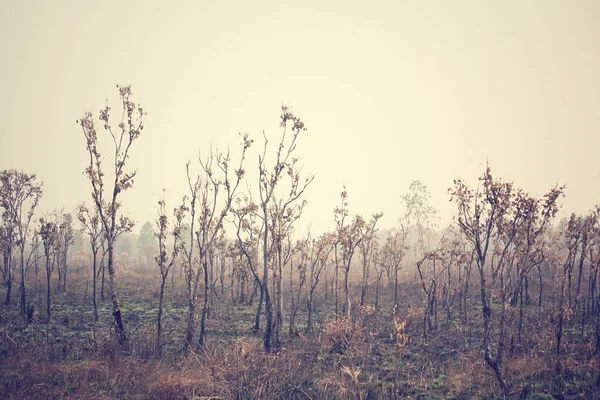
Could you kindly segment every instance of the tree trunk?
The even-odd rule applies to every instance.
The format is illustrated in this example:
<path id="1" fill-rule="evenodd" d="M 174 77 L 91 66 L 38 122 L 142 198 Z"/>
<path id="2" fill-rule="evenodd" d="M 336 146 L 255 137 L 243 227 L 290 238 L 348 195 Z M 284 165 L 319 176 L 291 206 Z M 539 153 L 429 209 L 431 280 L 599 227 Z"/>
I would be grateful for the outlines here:
<path id="1" fill-rule="evenodd" d="M 258 331 L 260 328 L 260 320 L 262 309 L 264 298 L 264 290 L 263 286 L 259 281 L 258 283 L 260 287 L 260 293 L 258 306 L 256 314 L 255 319 L 253 330 Z"/>
<path id="2" fill-rule="evenodd" d="M 5 304 L 6 306 L 10 306 L 11 302 L 11 296 L 13 281 L 11 277 L 10 276 L 7 280 L 6 284 L 7 286 L 7 291 L 5 300 Z"/>
<path id="3" fill-rule="evenodd" d="M 20 268 L 21 272 L 20 293 L 20 300 L 21 310 L 24 316 L 27 312 L 26 296 L 25 279 L 25 275 L 24 252 L 24 248 L 22 248 L 20 254 Z M 24 244 L 21 245 L 24 246 Z"/>
<path id="4" fill-rule="evenodd" d="M 49 258 L 48 256 L 46 257 L 47 287 L 46 305 L 47 317 L 49 323 L 51 319 L 51 272 L 49 262 Z"/>
<path id="5" fill-rule="evenodd" d="M 314 290 L 311 286 L 311 288 L 309 291 L 309 293 L 307 301 L 308 314 L 307 319 L 306 332 L 309 333 L 312 329 L 312 321 L 313 301 L 313 294 Z"/>
<path id="6" fill-rule="evenodd" d="M 264 223 L 263 242 L 263 288 L 265 299 L 265 330 L 263 343 L 265 351 L 269 353 L 271 349 L 271 342 L 273 327 L 273 309 L 270 296 L 268 278 L 269 274 L 268 267 L 268 219 L 267 206 L 265 202 L 263 205 L 263 219 Z"/>
<path id="7" fill-rule="evenodd" d="M 543 296 L 543 281 L 542 277 L 541 268 L 540 264 L 537 265 L 539 284 L 539 290 L 538 303 L 538 307 L 540 310 L 542 306 Z"/>
<path id="8" fill-rule="evenodd" d="M 240 283 L 240 296 L 239 296 L 241 305 L 242 304 L 245 303 L 246 282 L 246 278 L 240 274 L 240 279 L 239 277 Z"/>
<path id="9" fill-rule="evenodd" d="M 396 265 L 394 268 L 394 304 L 397 308 L 398 304 L 398 268 Z"/>
<path id="10" fill-rule="evenodd" d="M 62 277 L 62 271 L 63 273 L 62 266 L 62 259 L 61 261 L 59 256 L 56 262 L 58 264 L 56 265 L 57 273 L 57 285 L 56 290 L 57 288 L 57 293 L 60 293 L 61 291 Z"/>
<path id="11" fill-rule="evenodd" d="M 35 275 L 35 294 L 36 302 L 39 297 L 39 282 L 38 269 L 38 265 L 37 256 L 35 259 L 34 257 Z"/>
<path id="12" fill-rule="evenodd" d="M 339 314 L 338 295 L 339 295 L 338 282 L 338 273 L 339 267 L 338 269 L 337 264 L 336 262 L 335 275 L 335 310 L 336 318 Z"/>
<path id="13" fill-rule="evenodd" d="M 366 260 L 363 260 L 363 264 L 361 292 L 360 306 L 364 306 L 366 294 L 367 294 L 368 284 L 368 268 L 367 270 L 368 265 Z M 363 255 L 363 259 L 367 257 L 367 255 Z"/>
<path id="14" fill-rule="evenodd" d="M 291 305 L 291 309 L 289 321 L 289 335 L 292 336 L 294 335 L 294 330 L 296 310 L 297 310 L 296 303 L 299 303 L 300 299 L 301 298 L 296 299 L 294 298 L 293 283 L 293 263 L 290 263 L 290 287 Z"/>
<path id="15" fill-rule="evenodd" d="M 381 272 L 378 276 L 376 284 L 376 293 L 375 306 L 375 310 L 378 310 L 379 306 L 379 294 L 380 282 L 382 277 L 382 273 Z"/>
<path id="16" fill-rule="evenodd" d="M 344 283 L 345 297 L 345 312 L 348 318 L 352 317 L 351 316 L 351 303 L 349 293 L 348 281 L 349 271 L 349 267 L 345 269 Z"/>
<path id="17" fill-rule="evenodd" d="M 582 240 L 582 246 L 580 259 L 578 269 L 578 274 L 576 292 L 574 308 L 577 308 L 578 302 L 580 298 L 581 282 L 582 282 L 583 268 L 586 248 L 587 244 L 586 245 L 586 240 Z"/>
<path id="18" fill-rule="evenodd" d="M 186 336 L 185 348 L 186 352 L 192 345 L 193 341 L 195 326 L 195 299 L 193 287 L 193 278 L 192 265 L 189 265 L 188 282 L 188 312 Z"/>
<path id="19" fill-rule="evenodd" d="M 524 288 L 522 288 L 521 291 L 520 295 L 519 310 L 518 331 L 518 342 L 521 346 L 522 345 L 522 341 L 524 328 L 524 314 L 525 310 L 524 309 L 526 301 L 523 300 L 527 298 L 523 294 Z"/>
<path id="20" fill-rule="evenodd" d="M 323 272 L 324 274 L 324 289 L 325 287 L 324 296 L 324 303 L 327 303 L 328 301 L 328 281 L 327 268 L 325 267 Z"/>
<path id="21" fill-rule="evenodd" d="M 97 296 L 97 250 L 93 250 L 93 297 L 94 317 L 95 321 L 98 321 Z"/>
<path id="22" fill-rule="evenodd" d="M 265 315 L 266 319 L 265 323 L 264 346 L 266 352 L 269 353 L 271 349 L 271 340 L 273 328 L 273 309 L 271 301 L 267 282 L 263 283 L 265 295 Z"/>
<path id="23" fill-rule="evenodd" d="M 129 351 L 129 346 L 122 318 L 119 300 L 116 288 L 116 276 L 113 261 L 113 243 L 109 240 L 108 247 L 108 264 L 109 282 L 113 307 L 113 312 L 115 332 L 117 336 L 120 345 L 123 350 L 127 352 Z"/>
<path id="24" fill-rule="evenodd" d="M 250 298 L 247 303 L 249 305 L 247 306 L 252 306 L 257 292 L 257 288 L 259 285 L 254 281 L 253 280 L 252 288 L 252 292 Z"/>
<path id="25" fill-rule="evenodd" d="M 67 290 L 67 268 L 68 270 L 67 261 L 67 255 L 68 247 L 65 247 L 63 257 L 63 287 L 62 285 L 63 292 L 66 292 Z"/>
<path id="26" fill-rule="evenodd" d="M 105 299 L 105 271 L 104 254 L 101 260 L 102 279 L 101 284 L 101 300 L 104 301 Z"/>
<path id="27" fill-rule="evenodd" d="M 595 355 L 600 354 L 600 298 L 599 296 L 596 300 L 596 323 L 595 330 L 596 342 Z M 600 375 L 598 379 L 600 382 Z M 597 384 L 598 386 L 598 381 Z"/>
<path id="28" fill-rule="evenodd" d="M 480 283 L 480 292 L 484 325 L 483 340 L 484 357 L 486 362 L 494 371 L 498 382 L 504 395 L 508 394 L 507 393 L 506 387 L 499 364 L 492 356 L 490 346 L 490 331 L 491 309 L 488 303 L 486 282 L 484 274 L 485 261 L 484 259 L 479 261 Z M 502 344 L 503 338 L 500 332 L 500 347 Z"/>
<path id="29" fill-rule="evenodd" d="M 175 286 L 174 282 L 174 278 L 175 274 L 176 265 L 174 265 L 174 269 L 172 273 L 171 274 L 171 287 L 173 290 Z"/>
<path id="30" fill-rule="evenodd" d="M 167 277 L 163 275 L 159 295 L 159 306 L 157 318 L 157 326 L 156 349 L 156 354 L 160 356 L 162 346 L 161 345 L 162 318 L 163 308 L 163 300 L 164 296 L 165 282 Z"/>
<path id="31" fill-rule="evenodd" d="M 219 279 L 220 283 L 220 290 L 221 294 L 223 297 L 224 299 L 224 288 L 225 268 L 225 261 L 223 258 L 221 261 L 221 267 Z"/>
<path id="32" fill-rule="evenodd" d="M 204 289 L 203 304 L 200 325 L 200 332 L 197 347 L 199 349 L 203 348 L 206 342 L 206 336 L 205 338 L 206 330 L 205 325 L 208 312 L 209 308 L 209 294 L 210 284 L 209 277 L 208 264 L 206 260 L 206 254 L 201 258 L 203 259 L 204 279 Z"/>
<path id="33" fill-rule="evenodd" d="M 278 248 L 278 253 L 277 272 L 274 283 L 276 306 L 276 316 L 274 330 L 274 340 L 275 348 L 278 349 L 281 347 L 281 335 L 283 320 L 283 302 L 281 286 L 282 276 L 282 250 L 280 245 Z"/>
<path id="34" fill-rule="evenodd" d="M 236 273 L 235 275 L 235 271 L 232 267 L 231 280 L 231 286 L 230 284 L 231 292 L 231 300 L 232 304 L 234 304 L 236 303 L 235 294 L 235 279 Z"/>

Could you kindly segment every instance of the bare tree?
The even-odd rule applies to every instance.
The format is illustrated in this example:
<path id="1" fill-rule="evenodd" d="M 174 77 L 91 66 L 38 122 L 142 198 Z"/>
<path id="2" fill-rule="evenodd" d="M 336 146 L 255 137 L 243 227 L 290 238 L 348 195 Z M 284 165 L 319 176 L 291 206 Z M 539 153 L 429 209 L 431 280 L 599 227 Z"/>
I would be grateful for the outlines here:
<path id="1" fill-rule="evenodd" d="M 271 220 L 270 227 L 273 250 L 274 266 L 273 280 L 276 315 L 274 326 L 274 342 L 275 348 L 279 348 L 281 344 L 281 335 L 283 320 L 283 296 L 282 285 L 283 271 L 285 267 L 291 260 L 295 251 L 291 244 L 290 236 L 293 230 L 293 225 L 300 217 L 306 202 L 304 201 L 299 204 L 294 204 L 306 187 L 312 180 L 312 177 L 307 180 L 304 187 L 298 192 L 299 173 L 294 170 L 294 165 L 289 165 L 288 174 L 292 179 L 292 188 L 286 202 L 273 196 L 273 203 L 270 209 L 270 216 Z M 287 247 L 285 244 L 287 239 Z"/>
<path id="2" fill-rule="evenodd" d="M 208 255 L 223 228 L 223 221 L 230 209 L 240 183 L 245 173 L 243 166 L 247 150 L 253 142 L 247 135 L 242 135 L 242 148 L 238 168 L 233 171 L 235 176 L 232 185 L 229 166 L 231 160 L 229 152 L 225 155 L 217 153 L 215 158 L 212 154 L 204 161 L 200 160 L 204 176 L 203 183 L 200 187 L 200 203 L 201 209 L 198 220 L 198 228 L 196 235 L 202 269 L 204 273 L 204 290 L 203 307 L 201 316 L 198 346 L 201 347 L 205 345 L 206 337 L 206 320 L 209 309 L 208 296 L 211 283 L 209 279 L 208 262 Z M 221 210 L 217 212 L 220 188 L 224 188 L 223 204 Z M 216 164 L 220 171 L 221 177 L 216 176 L 213 164 L 216 157 Z"/>
<path id="3" fill-rule="evenodd" d="M 347 202 L 347 192 L 345 186 L 341 194 L 341 207 L 334 208 L 334 215 L 336 223 L 336 240 L 335 251 L 336 271 L 342 268 L 344 271 L 344 288 L 345 300 L 344 311 L 349 319 L 351 316 L 351 301 L 349 291 L 348 281 L 351 264 L 354 254 L 364 237 L 361 233 L 365 224 L 364 220 L 360 215 L 356 215 L 348 225 L 346 219 L 348 217 Z M 336 275 L 336 304 L 337 302 L 337 273 Z M 341 259 L 338 256 L 338 246 L 339 246 Z M 336 314 L 338 308 L 336 307 Z"/>
<path id="4" fill-rule="evenodd" d="M 307 320 L 306 331 L 311 332 L 313 327 L 312 325 L 312 321 L 314 294 L 319 282 L 320 277 L 326 266 L 330 254 L 333 250 L 336 237 L 335 233 L 325 233 L 316 240 L 310 238 L 310 234 L 307 240 L 307 259 L 309 271 L 307 286 L 307 307 L 308 311 Z M 325 289 L 327 292 L 327 287 Z"/>
<path id="5" fill-rule="evenodd" d="M 506 347 L 506 323 L 507 285 L 516 256 L 520 250 L 521 243 L 519 236 L 529 222 L 531 210 L 527 205 L 534 201 L 520 191 L 514 191 L 512 183 L 505 183 L 492 177 L 489 165 L 480 179 L 484 188 L 474 191 L 460 180 L 454 180 L 454 186 L 449 191 L 458 208 L 458 225 L 474 252 L 479 275 L 483 323 L 483 343 L 484 357 L 487 363 L 494 371 L 502 392 L 507 395 L 507 386 L 504 379 L 503 364 Z M 556 201 L 564 188 L 554 187 L 544 198 L 540 213 L 545 220 L 553 217 L 557 211 Z M 498 341 L 494 355 L 491 347 L 493 339 L 491 332 L 492 316 L 492 302 L 495 297 L 500 303 L 497 317 Z M 488 250 L 493 250 L 489 258 Z"/>
<path id="6" fill-rule="evenodd" d="M 51 277 L 56 261 L 56 249 L 58 242 L 56 225 L 54 221 L 48 221 L 43 218 L 40 218 L 39 223 L 40 224 L 39 235 L 41 236 L 44 249 L 45 259 L 45 266 L 47 282 L 46 303 L 47 320 L 50 322 L 51 316 Z"/>
<path id="7" fill-rule="evenodd" d="M 276 158 L 274 166 L 268 167 L 266 162 L 268 140 L 264 135 L 264 147 L 262 155 L 259 155 L 259 185 L 260 203 L 259 207 L 262 212 L 262 220 L 263 224 L 262 233 L 262 247 L 263 275 L 262 284 L 265 297 L 265 324 L 264 347 L 268 353 L 271 349 L 274 324 L 273 319 L 273 308 L 269 286 L 269 260 L 271 256 L 269 237 L 271 231 L 269 213 L 271 206 L 274 202 L 275 189 L 281 181 L 282 173 L 286 171 L 291 180 L 291 189 L 287 198 L 278 211 L 281 215 L 286 215 L 288 206 L 294 203 L 301 196 L 308 185 L 312 182 L 314 175 L 310 176 L 300 185 L 299 172 L 296 167 L 298 159 L 292 157 L 300 131 L 306 131 L 304 123 L 289 110 L 287 106 L 282 106 L 281 121 L 280 125 L 284 130 L 276 152 Z M 288 122 L 292 121 L 292 135 L 288 144 L 286 140 Z M 272 242 L 277 244 L 277 240 Z"/>
<path id="8" fill-rule="evenodd" d="M 595 348 L 594 355 L 600 354 L 600 291 L 598 291 L 598 273 L 600 270 L 600 206 L 596 206 L 590 215 L 589 227 L 590 231 L 589 233 L 591 241 L 589 248 L 590 271 L 589 274 L 588 293 L 590 305 L 589 310 L 595 320 L 595 324 L 594 328 L 595 334 Z M 596 382 L 596 386 L 600 386 L 600 375 Z"/>
<path id="9" fill-rule="evenodd" d="M 379 310 L 380 289 L 383 276 L 388 270 L 388 265 L 383 257 L 382 249 L 379 248 L 378 244 L 374 249 L 372 259 L 374 268 L 376 273 L 375 302 L 374 306 L 376 311 Z"/>
<path id="10" fill-rule="evenodd" d="M 175 223 L 172 231 L 173 239 L 172 251 L 170 255 L 167 254 L 167 245 L 166 245 L 168 226 L 168 218 L 166 214 L 166 204 L 163 198 L 158 203 L 159 207 L 158 218 L 155 222 L 158 231 L 154 234 L 158 238 L 159 254 L 154 258 L 158 266 L 161 279 L 161 284 L 159 294 L 159 305 L 157 317 L 157 326 L 156 349 L 157 354 L 160 354 L 162 347 L 161 340 L 162 324 L 163 302 L 166 282 L 170 271 L 176 261 L 181 246 L 180 242 L 182 223 L 185 214 L 188 210 L 185 197 L 182 205 L 174 209 L 174 213 Z"/>
<path id="11" fill-rule="evenodd" d="M 486 266 L 486 260 L 490 246 L 498 233 L 497 229 L 505 215 L 509 211 L 512 188 L 511 183 L 504 183 L 493 180 L 489 166 L 480 180 L 484 181 L 483 190 L 475 192 L 460 180 L 454 180 L 454 188 L 450 190 L 451 198 L 456 202 L 458 209 L 458 225 L 475 251 L 480 280 L 480 295 L 484 325 L 483 346 L 485 360 L 495 373 L 503 394 L 507 395 L 507 388 L 504 380 L 501 362 L 505 344 L 501 339 L 495 357 L 490 347 L 491 297 L 492 288 L 488 279 L 488 272 Z M 501 314 L 504 315 L 504 309 Z"/>
<path id="12" fill-rule="evenodd" d="M 377 236 L 378 230 L 376 226 L 378 221 L 383 216 L 383 212 L 379 213 L 373 214 L 368 224 L 363 225 L 361 233 L 363 239 L 359 246 L 359 253 L 361 257 L 362 265 L 362 276 L 361 291 L 360 306 L 364 305 L 368 289 L 368 285 L 370 273 L 370 269 L 373 262 L 373 255 L 377 245 Z"/>
<path id="13" fill-rule="evenodd" d="M 401 201 L 405 209 L 405 213 L 399 222 L 409 234 L 416 227 L 417 242 L 414 248 L 416 258 L 422 257 L 429 248 L 429 240 L 433 231 L 437 226 L 439 218 L 438 212 L 430 203 L 431 196 L 426 186 L 421 182 L 417 180 L 412 182 L 407 193 L 401 197 Z"/>
<path id="14" fill-rule="evenodd" d="M 55 214 L 57 230 L 57 245 L 58 257 L 57 261 L 58 279 L 57 290 L 65 292 L 66 290 L 68 266 L 67 260 L 68 250 L 70 245 L 73 244 L 75 237 L 75 232 L 73 228 L 73 216 L 69 213 L 65 213 L 62 209 Z"/>
<path id="15" fill-rule="evenodd" d="M 445 270 L 436 273 L 435 268 L 436 262 L 442 260 L 442 252 L 441 247 L 433 251 L 428 251 L 418 260 L 416 264 L 420 279 L 422 288 L 427 298 L 424 304 L 423 327 L 423 338 L 426 343 L 427 337 L 427 328 L 430 332 L 434 329 L 431 319 L 432 315 L 435 313 L 437 298 L 436 296 L 437 292 L 438 279 Z M 432 262 L 434 268 L 431 270 L 435 271 L 430 275 L 424 275 L 423 269 L 423 265 L 427 261 Z"/>
<path id="16" fill-rule="evenodd" d="M 571 310 L 570 297 L 570 289 L 572 273 L 576 264 L 577 254 L 580 246 L 583 246 L 582 241 L 583 232 L 586 227 L 586 223 L 583 218 L 579 217 L 575 214 L 572 214 L 569 219 L 564 231 L 562 240 L 567 251 L 566 257 L 562 260 L 557 256 L 554 261 L 559 261 L 562 265 L 562 274 L 560 283 L 558 309 L 556 328 L 556 346 L 555 350 L 557 358 L 557 369 L 559 373 L 562 369 L 561 358 L 561 351 L 563 343 L 563 337 L 564 327 L 567 311 Z M 592 263 L 595 258 L 592 253 Z"/>
<path id="17" fill-rule="evenodd" d="M 27 310 L 25 282 L 26 265 L 25 260 L 25 251 L 29 232 L 30 224 L 39 201 L 42 196 L 42 183 L 36 183 L 36 175 L 23 173 L 16 170 L 5 170 L 0 172 L 0 205 L 3 209 L 2 217 L 10 237 L 14 233 L 14 242 L 19 248 L 21 280 L 20 285 L 20 304 L 23 315 L 25 315 Z M 8 303 L 10 302 L 9 298 L 10 292 L 7 297 Z"/>
<path id="18" fill-rule="evenodd" d="M 407 241 L 409 231 L 404 223 L 397 229 L 395 228 L 391 230 L 381 251 L 380 256 L 385 269 L 389 271 L 394 283 L 394 305 L 398 307 L 399 272 L 401 268 L 403 260 L 408 250 Z"/>
<path id="19" fill-rule="evenodd" d="M 194 237 L 194 230 L 197 198 L 200 185 L 200 175 L 197 175 L 195 181 L 192 181 L 189 166 L 189 161 L 186 165 L 186 172 L 188 184 L 190 192 L 190 206 L 189 204 L 190 219 L 189 228 L 183 231 L 189 235 L 189 239 L 182 238 L 182 249 L 185 256 L 184 265 L 185 270 L 186 286 L 188 298 L 188 311 L 186 335 L 184 351 L 188 351 L 193 344 L 194 333 L 195 329 L 195 320 L 198 274 L 195 267 L 196 263 L 194 257 L 194 246 L 195 242 Z"/>
<path id="20" fill-rule="evenodd" d="M 448 325 L 451 317 L 451 306 L 454 300 L 455 289 L 452 285 L 452 274 L 453 268 L 457 268 L 466 262 L 466 255 L 462 247 L 462 242 L 460 236 L 455 235 L 451 226 L 444 234 L 435 249 L 431 251 L 426 251 L 424 255 L 416 262 L 417 269 L 423 292 L 426 296 L 423 319 L 423 337 L 425 342 L 427 339 L 427 333 L 438 329 L 438 301 L 441 295 L 443 305 L 446 311 Z"/>
<path id="21" fill-rule="evenodd" d="M 143 118 L 146 114 L 141 106 L 131 101 L 131 90 L 129 86 L 121 86 L 117 85 L 122 103 L 122 111 L 121 120 L 118 126 L 120 132 L 115 133 L 110 123 L 110 106 L 105 106 L 100 112 L 99 119 L 103 125 L 104 130 L 108 131 L 113 139 L 114 147 L 113 167 L 114 177 L 112 187 L 107 200 L 104 195 L 105 183 L 104 178 L 105 174 L 101 166 L 102 158 L 98 148 L 98 137 L 96 127 L 96 122 L 91 112 L 86 112 L 77 123 L 81 126 L 86 142 L 86 146 L 89 156 L 89 166 L 84 170 L 92 185 L 92 197 L 101 222 L 103 231 L 106 241 L 108 259 L 107 263 L 113 310 L 114 326 L 117 337 L 122 349 L 128 351 L 129 346 L 121 312 L 120 304 L 116 286 L 116 276 L 114 262 L 114 246 L 116 238 L 120 233 L 131 230 L 134 225 L 133 221 L 122 215 L 118 218 L 118 214 L 121 203 L 117 201 L 119 193 L 131 188 L 138 170 L 131 172 L 125 172 L 124 170 L 131 146 L 140 135 L 144 127 Z"/>
<path id="22" fill-rule="evenodd" d="M 189 162 L 186 167 L 187 171 L 188 182 L 190 189 L 190 206 L 192 222 L 189 248 L 184 248 L 187 260 L 186 266 L 187 270 L 188 304 L 188 326 L 186 334 L 186 351 L 193 341 L 195 322 L 195 302 L 201 274 L 204 282 L 203 305 L 200 323 L 200 332 L 197 344 L 198 348 L 204 346 L 206 339 L 206 320 L 209 310 L 209 291 L 212 284 L 209 273 L 209 252 L 223 228 L 223 221 L 230 209 L 240 183 L 246 172 L 243 168 L 246 152 L 253 142 L 247 135 L 242 135 L 241 154 L 238 167 L 233 171 L 233 178 L 230 169 L 231 158 L 229 152 L 225 154 L 220 153 L 210 154 L 205 160 L 199 159 L 202 172 L 197 175 L 193 184 L 189 169 Z M 194 263 L 193 255 L 194 239 L 195 234 L 195 244 L 198 248 L 199 254 L 199 263 Z M 196 202 L 199 202 L 198 227 L 194 232 L 194 218 L 196 214 Z"/>
<path id="23" fill-rule="evenodd" d="M 264 298 L 264 288 L 261 276 L 258 270 L 258 256 L 260 244 L 261 231 L 257 224 L 257 218 L 258 206 L 247 196 L 236 198 L 236 207 L 232 209 L 234 216 L 233 222 L 236 228 L 236 244 L 237 254 L 245 258 L 247 267 L 250 271 L 255 280 L 255 284 L 259 286 L 260 292 L 259 302 L 253 326 L 253 330 L 258 331 L 260 328 L 260 319 Z M 238 274 L 243 274 L 240 269 Z"/>
<path id="24" fill-rule="evenodd" d="M 83 204 L 77 206 L 77 217 L 83 226 L 89 239 L 92 252 L 92 264 L 93 296 L 94 317 L 95 321 L 98 321 L 97 299 L 97 280 L 99 271 L 97 269 L 97 260 L 98 252 L 102 246 L 105 239 L 100 222 L 99 215 L 96 208 L 92 213 L 87 207 L 84 202 Z"/>
<path id="25" fill-rule="evenodd" d="M 307 262 L 306 253 L 301 250 L 306 245 L 305 241 L 298 240 L 296 244 L 292 248 L 291 239 L 288 235 L 287 242 L 287 246 L 289 258 L 288 262 L 290 266 L 289 272 L 290 307 L 288 332 L 290 337 L 297 335 L 297 331 L 295 325 L 296 316 L 297 314 L 303 289 L 306 283 L 307 267 Z M 294 271 L 298 271 L 298 284 L 296 290 L 294 290 Z M 293 262 L 296 257 L 296 263 Z"/>
<path id="26" fill-rule="evenodd" d="M 14 226 L 3 217 L 1 226 L 0 227 L 0 245 L 3 257 L 2 270 L 3 282 L 7 289 L 5 305 L 10 305 L 13 283 L 14 285 L 15 263 L 13 257 L 13 252 L 16 240 Z"/>

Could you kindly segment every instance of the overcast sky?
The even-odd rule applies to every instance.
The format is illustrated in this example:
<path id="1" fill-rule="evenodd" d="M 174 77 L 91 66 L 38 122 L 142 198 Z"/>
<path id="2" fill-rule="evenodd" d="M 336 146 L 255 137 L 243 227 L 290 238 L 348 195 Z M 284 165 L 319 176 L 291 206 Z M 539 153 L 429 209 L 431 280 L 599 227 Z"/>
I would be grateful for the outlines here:
<path id="1" fill-rule="evenodd" d="M 336 1 L 280 1 L 214 1 L 166 2 L 136 1 L 2 1 L 0 7 L 0 135 L 0 169 L 13 168 L 38 175 L 44 183 L 43 211 L 90 201 L 90 185 L 83 174 L 87 159 L 83 134 L 75 122 L 87 109 L 96 112 L 108 102 L 118 109 L 116 84 L 132 84 L 133 100 L 142 103 L 148 113 L 144 132 L 131 150 L 130 167 L 140 170 L 133 189 L 122 195 L 123 209 L 138 222 L 136 231 L 156 214 L 156 202 L 165 187 L 170 209 L 186 193 L 185 163 L 210 149 L 229 146 L 236 155 L 240 132 L 247 132 L 260 142 L 263 129 L 273 142 L 281 132 L 278 127 L 281 103 L 290 104 L 309 129 L 298 142 L 297 154 L 306 171 L 317 175 L 307 192 L 306 224 L 310 218 L 315 234 L 334 227 L 333 214 L 343 183 L 348 187 L 350 212 L 366 215 L 384 210 L 381 227 L 393 227 L 401 213 L 400 198 L 414 179 L 426 184 L 444 222 L 450 222 L 454 211 L 446 191 L 456 177 L 475 183 L 488 159 L 494 173 L 539 196 L 557 183 L 567 184 L 563 212 L 585 212 L 600 201 L 600 1 Z M 256 169 L 258 145 L 248 158 L 247 169 Z M 256 187 L 255 174 L 249 183 Z"/>

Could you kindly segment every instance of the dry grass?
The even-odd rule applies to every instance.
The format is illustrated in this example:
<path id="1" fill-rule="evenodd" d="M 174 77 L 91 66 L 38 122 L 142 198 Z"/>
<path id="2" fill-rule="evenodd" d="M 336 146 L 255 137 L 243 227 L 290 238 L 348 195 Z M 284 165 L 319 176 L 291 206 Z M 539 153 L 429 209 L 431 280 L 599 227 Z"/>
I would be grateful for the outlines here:
<path id="1" fill-rule="evenodd" d="M 164 348 L 160 359 L 154 352 L 155 283 L 151 274 L 131 273 L 125 274 L 121 285 L 132 354 L 124 357 L 110 333 L 110 302 L 101 303 L 101 321 L 93 324 L 84 278 L 73 276 L 68 294 L 55 294 L 52 323 L 46 324 L 43 314 L 38 322 L 25 326 L 16 307 L 2 308 L 0 328 L 0 399 L 72 398 L 83 399 L 323 399 L 450 398 L 495 398 L 499 392 L 496 379 L 482 357 L 479 319 L 481 310 L 470 308 L 469 321 L 463 322 L 457 318 L 446 325 L 440 321 L 440 329 L 430 333 L 426 344 L 422 339 L 422 317 L 419 302 L 419 287 L 409 285 L 403 288 L 400 307 L 395 311 L 384 306 L 378 311 L 369 306 L 354 308 L 353 319 L 333 316 L 331 305 L 319 304 L 315 316 L 316 334 L 283 339 L 285 348 L 268 355 L 263 351 L 261 334 L 250 331 L 254 307 L 242 305 L 231 306 L 225 298 L 216 302 L 209 324 L 209 343 L 203 351 L 183 357 L 180 353 L 185 311 L 185 297 L 180 286 L 168 287 L 165 320 L 165 340 L 174 343 Z M 555 372 L 554 331 L 545 311 L 530 307 L 525 327 L 526 336 L 522 344 L 507 352 L 505 374 L 513 396 L 517 397 L 528 390 L 533 394 L 568 397 L 599 395 L 594 385 L 600 367 L 597 357 L 593 357 L 591 340 L 581 340 L 576 329 L 571 328 L 565 336 L 561 376 Z"/>

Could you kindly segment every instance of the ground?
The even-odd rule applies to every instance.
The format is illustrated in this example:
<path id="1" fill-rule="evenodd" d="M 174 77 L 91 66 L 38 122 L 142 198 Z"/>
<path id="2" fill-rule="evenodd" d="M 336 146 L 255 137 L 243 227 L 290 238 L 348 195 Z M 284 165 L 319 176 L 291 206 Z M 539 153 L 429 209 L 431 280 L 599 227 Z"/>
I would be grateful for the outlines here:
<path id="1" fill-rule="evenodd" d="M 396 342 L 390 290 L 382 290 L 379 309 L 369 306 L 356 311 L 353 322 L 334 318 L 333 301 L 323 302 L 323 292 L 317 295 L 314 333 L 305 333 L 306 307 L 302 305 L 296 318 L 297 334 L 290 337 L 285 316 L 281 349 L 266 355 L 262 348 L 262 333 L 252 330 L 258 295 L 252 305 L 232 302 L 229 288 L 214 298 L 207 326 L 208 342 L 205 348 L 187 355 L 182 352 L 186 322 L 187 305 L 184 285 L 176 278 L 174 286 L 168 285 L 165 301 L 162 354 L 158 356 L 155 350 L 158 280 L 156 274 L 137 272 L 123 275 L 119 282 L 123 316 L 131 346 L 131 354 L 123 354 L 111 334 L 111 305 L 109 299 L 99 300 L 99 321 L 94 323 L 90 284 L 83 272 L 71 274 L 67 293 L 53 293 L 52 318 L 48 324 L 45 314 L 45 288 L 32 286 L 28 292 L 35 309 L 33 322 L 27 324 L 19 314 L 16 296 L 12 306 L 2 307 L 0 330 L 0 398 L 149 399 L 153 398 L 176 399 L 220 398 L 225 399 L 322 399 L 333 398 L 364 399 L 393 398 L 438 399 L 502 398 L 495 376 L 484 360 L 481 348 L 481 313 L 474 294 L 466 320 L 455 314 L 449 319 L 440 310 L 436 329 L 423 337 L 423 300 L 418 286 L 404 283 L 396 321 L 407 323 L 401 332 L 409 342 L 400 347 Z M 561 372 L 557 372 L 554 329 L 546 309 L 531 305 L 525 327 L 526 337 L 520 345 L 510 342 L 504 374 L 509 385 L 509 397 L 527 399 L 600 398 L 600 391 L 596 384 L 599 368 L 592 327 L 583 327 L 575 320 L 567 322 Z"/>

